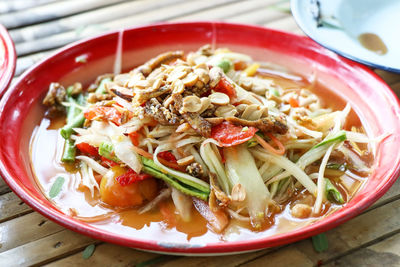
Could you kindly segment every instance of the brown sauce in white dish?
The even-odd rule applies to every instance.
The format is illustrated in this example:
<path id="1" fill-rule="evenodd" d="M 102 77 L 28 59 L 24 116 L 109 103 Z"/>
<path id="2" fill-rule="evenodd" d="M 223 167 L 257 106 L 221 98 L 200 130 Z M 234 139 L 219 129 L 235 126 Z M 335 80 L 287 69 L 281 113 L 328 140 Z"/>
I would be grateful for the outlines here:
<path id="1" fill-rule="evenodd" d="M 363 33 L 358 36 L 358 39 L 361 45 L 365 48 L 379 55 L 384 55 L 388 52 L 388 48 L 387 47 L 383 41 L 377 34 L 371 33 Z"/>

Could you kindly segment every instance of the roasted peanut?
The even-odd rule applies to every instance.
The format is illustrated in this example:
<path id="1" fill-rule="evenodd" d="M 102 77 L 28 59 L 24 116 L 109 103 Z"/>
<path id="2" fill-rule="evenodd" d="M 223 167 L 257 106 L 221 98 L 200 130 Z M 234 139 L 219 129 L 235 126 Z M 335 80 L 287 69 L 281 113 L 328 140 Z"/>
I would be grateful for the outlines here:
<path id="1" fill-rule="evenodd" d="M 182 113 L 183 112 L 198 112 L 201 108 L 202 106 L 200 98 L 196 96 L 188 96 L 183 99 Z"/>
<path id="2" fill-rule="evenodd" d="M 210 94 L 209 98 L 212 104 L 219 105 L 227 105 L 230 101 L 230 100 L 229 96 L 223 93 L 217 92 Z"/>

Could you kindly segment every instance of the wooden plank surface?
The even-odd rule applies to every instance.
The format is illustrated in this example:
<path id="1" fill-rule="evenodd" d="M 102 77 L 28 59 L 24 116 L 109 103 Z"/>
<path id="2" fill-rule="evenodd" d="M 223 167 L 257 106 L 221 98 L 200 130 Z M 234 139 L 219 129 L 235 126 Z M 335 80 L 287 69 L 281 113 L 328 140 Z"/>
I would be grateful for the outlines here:
<path id="1" fill-rule="evenodd" d="M 378 201 L 367 210 L 355 218 L 326 233 L 329 243 L 329 250 L 320 254 L 315 251 L 309 239 L 282 247 L 237 255 L 213 257 L 187 257 L 159 255 L 101 242 L 67 230 L 37 213 L 25 204 L 0 179 L 0 266 L 81 266 L 86 264 L 92 266 L 241 266 L 314 266 L 323 264 L 329 266 L 400 266 L 400 181 L 396 182 L 392 188 Z M 61 46 L 80 39 L 113 29 L 163 21 L 215 20 L 256 24 L 287 31 L 302 34 L 288 11 L 289 6 L 288 1 L 276 0 L 216 0 L 212 1 L 200 0 L 187 1 L 183 0 L 118 0 L 61 0 L 18 0 L 12 1 L 0 0 L 0 21 L 10 29 L 10 33 L 15 42 L 19 57 L 17 63 L 16 76 L 20 75 L 28 68 Z M 400 75 L 378 70 L 374 71 L 389 84 L 396 93 L 400 93 Z M 83 259 L 82 252 L 90 243 L 97 245 L 93 254 L 89 259 Z"/>

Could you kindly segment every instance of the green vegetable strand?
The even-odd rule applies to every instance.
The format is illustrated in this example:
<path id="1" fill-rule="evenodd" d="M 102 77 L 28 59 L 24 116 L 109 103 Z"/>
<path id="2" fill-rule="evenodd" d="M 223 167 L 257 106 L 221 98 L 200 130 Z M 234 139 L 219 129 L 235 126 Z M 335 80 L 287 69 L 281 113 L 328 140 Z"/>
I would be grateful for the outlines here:
<path id="1" fill-rule="evenodd" d="M 346 132 L 342 130 L 341 130 L 333 136 L 329 138 L 324 139 L 324 140 L 316 145 L 312 148 L 311 149 L 317 148 L 327 144 L 330 144 L 336 142 L 340 142 L 345 141 L 347 137 L 346 136 Z"/>
<path id="2" fill-rule="evenodd" d="M 208 198 L 210 192 L 210 188 L 192 181 L 190 181 L 181 177 L 173 176 L 175 175 L 165 173 L 155 164 L 153 160 L 145 158 L 146 157 L 141 157 L 143 165 L 143 172 L 147 173 L 151 175 L 156 178 L 162 179 L 163 180 L 183 193 L 192 196 L 202 199 L 206 201 Z"/>
<path id="3" fill-rule="evenodd" d="M 346 203 L 345 202 L 343 198 L 342 195 L 338 190 L 332 183 L 329 179 L 325 178 L 326 186 L 326 193 L 328 200 L 334 203 L 342 204 Z"/>
<path id="4" fill-rule="evenodd" d="M 318 235 L 312 237 L 312 241 L 314 249 L 318 252 L 323 252 L 327 250 L 328 248 L 328 241 L 325 233 L 322 233 Z"/>

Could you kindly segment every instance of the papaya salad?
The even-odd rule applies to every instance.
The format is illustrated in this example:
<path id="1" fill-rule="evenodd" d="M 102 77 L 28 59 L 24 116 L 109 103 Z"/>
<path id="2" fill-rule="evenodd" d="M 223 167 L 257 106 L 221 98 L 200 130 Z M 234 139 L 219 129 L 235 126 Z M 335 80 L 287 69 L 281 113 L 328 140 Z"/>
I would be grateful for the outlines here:
<path id="1" fill-rule="evenodd" d="M 214 49 L 207 45 L 194 52 L 175 51 L 163 53 L 126 73 L 103 75 L 85 89 L 80 82 L 66 87 L 58 83 L 52 83 L 43 101 L 47 108 L 46 117 L 58 122 L 56 128 L 61 149 L 54 160 L 64 172 L 47 178 L 48 186 L 42 186 L 43 193 L 57 205 L 70 191 L 85 192 L 82 202 L 87 201 L 93 209 L 102 207 L 88 217 L 76 206 L 62 209 L 73 217 L 89 222 L 107 221 L 125 210 L 135 210 L 135 220 L 146 215 L 160 213 L 162 221 L 179 221 L 189 225 L 200 217 L 212 233 L 221 234 L 234 223 L 254 232 L 262 231 L 278 224 L 277 216 L 283 214 L 292 221 L 315 220 L 336 210 L 350 201 L 371 172 L 377 139 L 369 138 L 350 105 L 344 102 L 336 103 L 319 90 L 315 79 L 310 81 L 269 63 L 255 61 L 250 56 L 224 48 Z"/>

